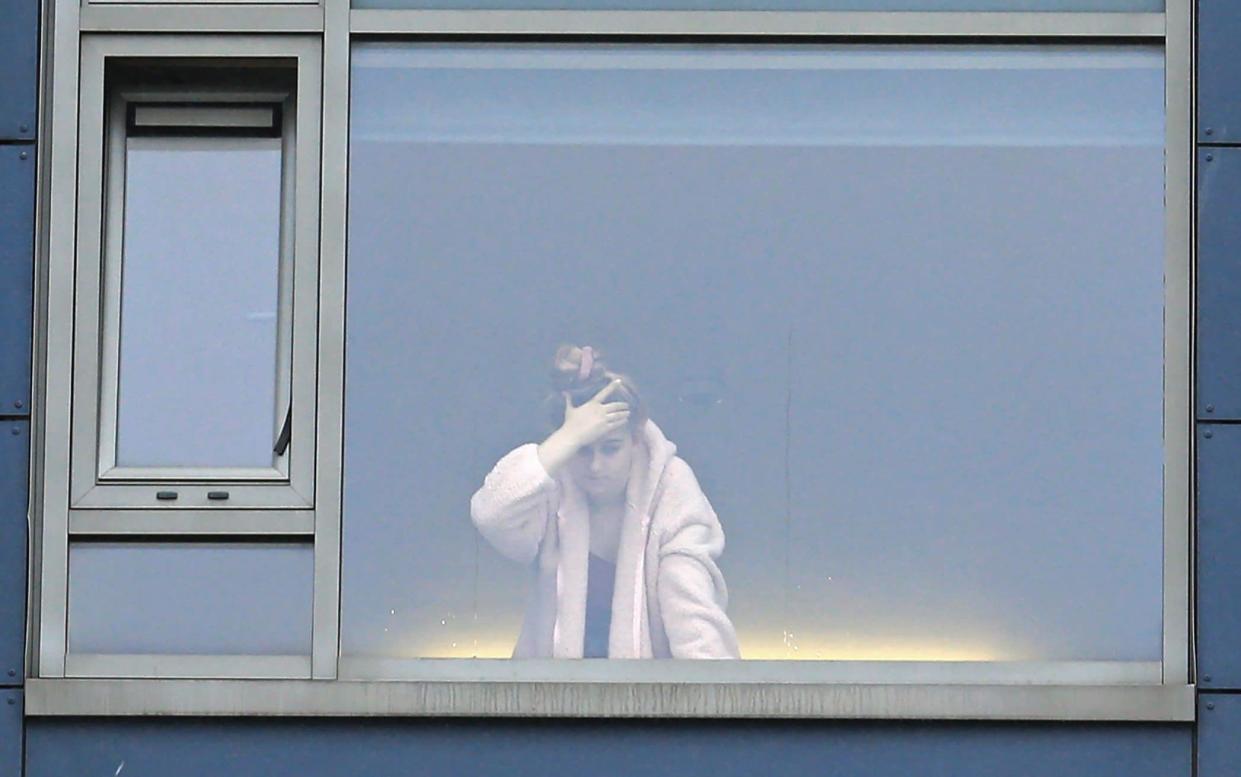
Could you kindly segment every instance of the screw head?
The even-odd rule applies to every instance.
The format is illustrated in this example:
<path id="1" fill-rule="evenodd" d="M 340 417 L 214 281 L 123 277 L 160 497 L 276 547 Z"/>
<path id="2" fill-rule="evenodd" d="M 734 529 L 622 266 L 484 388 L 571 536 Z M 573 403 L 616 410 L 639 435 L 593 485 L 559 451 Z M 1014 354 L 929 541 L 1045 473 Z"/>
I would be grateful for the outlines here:
<path id="1" fill-rule="evenodd" d="M 15 426 L 11 428 L 11 435 L 16 436 L 20 434 L 20 429 Z"/>
<path id="2" fill-rule="evenodd" d="M 21 409 L 24 405 L 23 401 L 21 400 L 15 400 L 13 404 L 15 408 Z"/>
<path id="3" fill-rule="evenodd" d="M 1214 431 L 1208 430 L 1204 432 L 1204 437 L 1209 439 L 1213 437 L 1213 432 Z"/>
<path id="4" fill-rule="evenodd" d="M 1209 162 L 1213 161 L 1214 157 L 1212 154 L 1207 154 L 1205 157 L 1205 161 Z"/>
<path id="5" fill-rule="evenodd" d="M 1205 706 L 1208 710 L 1212 710 L 1216 707 L 1215 706 L 1214 702 L 1207 702 Z"/>
<path id="6" fill-rule="evenodd" d="M 23 151 L 19 153 L 19 158 L 22 160 L 26 160 L 28 157 L 28 152 L 24 151 Z"/>
<path id="7" fill-rule="evenodd" d="M 1214 411 L 1214 405 L 1210 404 L 1206 405 L 1205 409 L 1207 413 L 1213 413 Z"/>
<path id="8" fill-rule="evenodd" d="M 1207 128 L 1203 131 L 1205 135 L 1209 136 L 1213 135 L 1213 129 L 1211 128 Z"/>
<path id="9" fill-rule="evenodd" d="M 15 703 L 15 699 L 11 697 L 6 700 L 8 705 L 14 705 Z"/>
<path id="10" fill-rule="evenodd" d="M 1210 682 L 1213 678 L 1209 675 L 1204 675 L 1203 677 L 1203 681 L 1206 682 Z"/>

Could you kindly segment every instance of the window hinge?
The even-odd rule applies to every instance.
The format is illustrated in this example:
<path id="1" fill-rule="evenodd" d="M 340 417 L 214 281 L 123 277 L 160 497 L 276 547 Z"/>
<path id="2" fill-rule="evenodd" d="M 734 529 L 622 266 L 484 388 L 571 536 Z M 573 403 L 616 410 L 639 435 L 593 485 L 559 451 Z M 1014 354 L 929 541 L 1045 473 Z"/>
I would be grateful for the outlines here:
<path id="1" fill-rule="evenodd" d="M 284 455 L 291 441 L 291 427 L 292 409 L 290 404 L 280 432 L 275 442 L 273 450 L 278 456 Z"/>

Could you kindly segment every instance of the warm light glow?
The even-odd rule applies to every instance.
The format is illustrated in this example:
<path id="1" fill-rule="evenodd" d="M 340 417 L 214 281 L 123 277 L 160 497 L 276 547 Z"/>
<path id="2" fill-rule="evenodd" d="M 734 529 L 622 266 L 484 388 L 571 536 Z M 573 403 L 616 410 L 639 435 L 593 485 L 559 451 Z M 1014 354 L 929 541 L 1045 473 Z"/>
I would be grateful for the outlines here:
<path id="1" fill-rule="evenodd" d="M 778 634 L 773 638 L 741 634 L 740 638 L 742 658 L 752 660 L 830 661 L 892 661 L 951 662 L 974 661 L 982 662 L 1012 660 L 994 645 L 976 643 L 970 644 L 957 640 L 934 641 L 930 640 L 901 642 L 876 638 L 870 640 L 812 639 L 798 639 L 787 644 Z M 401 648 L 399 655 L 409 658 L 507 658 L 511 656 L 516 637 L 515 633 L 495 633 L 480 636 L 477 640 L 453 641 L 449 639 L 429 640 L 412 640 Z"/>
<path id="2" fill-rule="evenodd" d="M 401 646 L 399 653 L 400 657 L 415 658 L 494 658 L 505 659 L 511 657 L 516 639 L 516 633 L 480 635 L 477 639 L 452 640 L 443 638 L 411 640 Z"/>
<path id="3" fill-rule="evenodd" d="M 994 661 L 1007 660 L 992 646 L 981 644 L 964 644 L 959 641 L 948 642 L 916 641 L 899 642 L 877 638 L 869 640 L 831 640 L 798 639 L 787 644 L 780 638 L 752 637 L 741 635 L 741 654 L 744 659 L 758 660 L 829 661 Z"/>

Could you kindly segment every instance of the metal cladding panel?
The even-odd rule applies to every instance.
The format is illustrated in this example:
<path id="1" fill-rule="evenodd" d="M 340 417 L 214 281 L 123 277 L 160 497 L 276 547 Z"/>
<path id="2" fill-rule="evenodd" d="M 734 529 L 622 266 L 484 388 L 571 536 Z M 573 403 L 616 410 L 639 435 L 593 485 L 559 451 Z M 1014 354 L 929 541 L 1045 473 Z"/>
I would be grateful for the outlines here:
<path id="1" fill-rule="evenodd" d="M 1202 693 L 1198 700 L 1197 772 L 1198 777 L 1218 777 L 1237 774 L 1237 766 L 1241 761 L 1241 696 L 1213 693 Z"/>
<path id="2" fill-rule="evenodd" d="M 1198 138 L 1200 142 L 1241 143 L 1241 92 L 1236 88 L 1241 76 L 1241 57 L 1237 56 L 1236 41 L 1241 38 L 1241 5 L 1234 0 L 1198 0 L 1198 81 L 1197 85 L 1198 107 Z"/>
<path id="3" fill-rule="evenodd" d="M 28 413 L 31 363 L 35 178 L 35 150 L 33 145 L 0 145 L 0 415 L 24 415 Z"/>
<path id="4" fill-rule="evenodd" d="M 0 140 L 34 139 L 36 128 L 38 67 L 38 25 L 40 5 L 39 0 L 11 0 L 4 4 L 4 23 L 0 27 L 0 89 Z"/>
<path id="5" fill-rule="evenodd" d="M 0 420 L 0 686 L 22 684 L 24 677 L 24 646 L 26 618 L 27 514 L 29 439 L 29 422 L 23 419 Z"/>
<path id="6" fill-rule="evenodd" d="M 22 758 L 23 694 L 20 689 L 2 689 L 0 693 L 0 753 L 0 777 L 21 777 L 23 757 Z"/>
<path id="7" fill-rule="evenodd" d="M 305 777 L 454 775 L 520 777 L 571 775 L 590 777 L 788 774 L 947 777 L 1054 774 L 1058 777 L 1172 777 L 1192 774 L 1192 726 L 873 723 L 834 721 L 403 720 L 75 719 L 31 718 L 27 727 L 27 777 L 221 775 L 240 777 L 296 774 Z"/>
<path id="8" fill-rule="evenodd" d="M 1241 688 L 1241 652 L 1236 648 L 1241 642 L 1241 611 L 1236 598 L 1241 590 L 1241 565 L 1236 562 L 1241 556 L 1241 426 L 1199 424 L 1197 454 L 1198 461 L 1197 646 L 1199 685 L 1204 688 Z"/>
<path id="9" fill-rule="evenodd" d="M 1198 214 L 1198 335 L 1197 358 L 1198 369 L 1197 416 L 1204 420 L 1241 420 L 1241 251 L 1237 251 L 1241 243 L 1241 148 L 1206 148 L 1199 151 Z"/>

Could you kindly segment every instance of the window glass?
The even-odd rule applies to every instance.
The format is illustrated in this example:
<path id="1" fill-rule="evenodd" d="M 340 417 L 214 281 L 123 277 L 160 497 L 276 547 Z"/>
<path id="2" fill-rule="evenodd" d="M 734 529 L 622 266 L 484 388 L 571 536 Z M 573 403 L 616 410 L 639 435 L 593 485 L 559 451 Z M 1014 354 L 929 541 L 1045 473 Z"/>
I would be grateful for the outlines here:
<path id="1" fill-rule="evenodd" d="M 71 545 L 69 577 L 69 652 L 77 654 L 215 654 L 310 655 L 313 557 L 310 545 L 230 544 L 89 543 Z"/>
<path id="2" fill-rule="evenodd" d="M 449 9 L 498 10 L 652 10 L 719 11 L 1003 11 L 1077 12 L 1159 12 L 1164 10 L 1164 0 L 590 0 L 570 3 L 566 0 L 352 0 L 353 8 Z"/>
<path id="3" fill-rule="evenodd" d="M 277 369 L 282 155 L 280 138 L 166 137 L 130 137 L 126 148 L 117 413 L 116 463 L 125 466 L 271 467 L 277 411 Z"/>
<path id="4" fill-rule="evenodd" d="M 1162 559 L 1163 76 L 1161 51 L 1144 47 L 485 47 L 366 43 L 353 50 L 341 652 L 355 659 L 590 655 L 592 638 L 605 655 L 825 660 L 1157 661 L 1161 655 Z M 631 377 L 601 404 L 645 409 L 653 423 L 590 439 L 617 409 L 573 408 L 566 432 L 562 389 L 575 405 L 597 392 L 608 369 Z"/>

